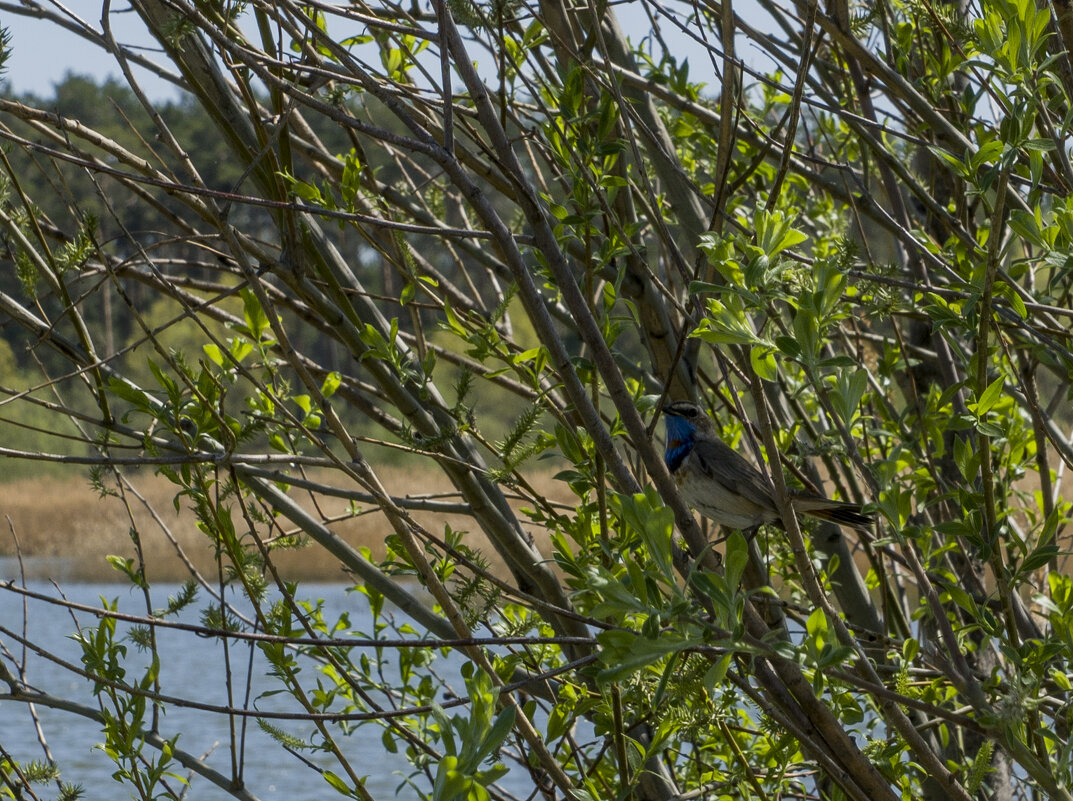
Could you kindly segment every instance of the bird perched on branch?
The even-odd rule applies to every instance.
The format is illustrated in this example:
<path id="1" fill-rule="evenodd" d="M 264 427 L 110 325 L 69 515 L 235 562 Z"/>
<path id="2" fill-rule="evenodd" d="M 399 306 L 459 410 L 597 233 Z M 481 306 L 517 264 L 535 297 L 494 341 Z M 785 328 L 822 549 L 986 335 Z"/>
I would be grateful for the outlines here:
<path id="1" fill-rule="evenodd" d="M 676 401 L 663 406 L 667 437 L 664 459 L 685 501 L 699 513 L 720 525 L 736 529 L 750 529 L 765 523 L 782 523 L 775 499 L 775 491 L 760 471 L 720 439 L 715 432 L 713 422 L 703 410 L 691 402 Z M 849 527 L 867 527 L 873 522 L 871 517 L 862 513 L 859 505 L 832 500 L 815 493 L 791 492 L 791 504 L 796 512 Z"/>

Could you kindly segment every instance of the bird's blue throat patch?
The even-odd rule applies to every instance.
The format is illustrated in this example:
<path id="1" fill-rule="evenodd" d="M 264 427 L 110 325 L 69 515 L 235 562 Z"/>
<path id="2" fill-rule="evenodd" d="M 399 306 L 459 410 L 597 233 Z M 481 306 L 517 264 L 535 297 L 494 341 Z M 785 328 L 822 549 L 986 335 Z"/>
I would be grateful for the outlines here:
<path id="1" fill-rule="evenodd" d="M 669 471 L 675 472 L 694 447 L 696 427 L 684 418 L 665 414 L 664 419 L 666 426 L 667 439 L 664 459 Z"/>

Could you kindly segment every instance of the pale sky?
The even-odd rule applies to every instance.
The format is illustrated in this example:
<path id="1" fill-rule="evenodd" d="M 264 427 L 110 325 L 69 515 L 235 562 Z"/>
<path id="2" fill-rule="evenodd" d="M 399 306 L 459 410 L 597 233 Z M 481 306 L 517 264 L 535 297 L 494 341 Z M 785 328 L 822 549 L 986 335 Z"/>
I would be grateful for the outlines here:
<path id="1" fill-rule="evenodd" d="M 15 92 L 29 92 L 50 97 L 54 85 L 69 71 L 102 79 L 110 75 L 121 77 L 120 70 L 111 57 L 102 50 L 56 25 L 2 10 L 7 3 L 0 2 L 0 26 L 7 28 L 12 37 L 13 52 L 3 76 Z M 147 45 L 141 22 L 134 13 L 120 14 L 112 13 L 111 24 L 116 38 L 125 43 L 140 42 Z M 177 93 L 168 83 L 139 69 L 136 74 L 146 92 L 155 99 L 174 98 Z M 100 5 L 74 1 L 72 8 L 81 7 L 87 21 L 93 21 L 99 29 Z"/>
<path id="2" fill-rule="evenodd" d="M 12 36 L 13 55 L 3 76 L 15 92 L 31 92 L 43 96 L 50 96 L 54 85 L 69 71 L 90 75 L 99 80 L 109 75 L 120 77 L 119 70 L 110 56 L 81 39 L 50 23 L 12 13 L 8 9 L 18 1 L 0 0 L 0 25 L 8 29 Z M 677 56 L 689 58 L 691 80 L 707 82 L 709 92 L 717 92 L 718 79 L 707 52 L 697 43 L 665 21 L 661 25 L 663 36 Z M 113 31 L 121 43 L 148 45 L 140 21 L 134 13 L 120 14 L 113 10 L 111 18 Z M 649 23 L 639 2 L 616 6 L 620 22 L 635 42 L 649 32 Z M 146 92 L 154 99 L 171 99 L 177 92 L 166 82 L 139 69 L 136 74 Z M 81 12 L 85 19 L 99 26 L 100 4 L 77 0 L 68 6 Z M 739 54 L 747 61 L 757 52 L 742 40 L 739 44 Z M 770 64 L 753 65 L 770 69 Z"/>

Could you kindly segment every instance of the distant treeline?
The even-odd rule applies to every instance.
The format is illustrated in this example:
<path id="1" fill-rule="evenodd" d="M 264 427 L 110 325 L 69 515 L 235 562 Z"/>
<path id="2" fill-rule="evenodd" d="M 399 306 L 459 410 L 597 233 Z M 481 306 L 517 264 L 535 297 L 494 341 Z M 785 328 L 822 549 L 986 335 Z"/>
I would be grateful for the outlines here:
<path id="1" fill-rule="evenodd" d="M 217 243 L 199 237 L 188 212 L 170 198 L 166 188 L 146 184 L 145 194 L 152 202 L 131 202 L 129 192 L 110 193 L 111 178 L 100 172 L 92 173 L 79 164 L 48 160 L 35 148 L 8 143 L 5 150 L 11 168 L 0 173 L 3 206 L 35 240 L 37 227 L 64 270 L 80 269 L 106 252 L 121 289 L 129 294 L 135 307 L 144 308 L 150 292 L 142 282 L 122 280 L 123 271 L 147 269 L 149 259 L 164 273 L 180 268 L 191 285 L 219 283 L 218 260 L 226 258 Z M 170 173 L 178 185 L 192 183 L 191 171 L 162 143 L 157 127 L 130 87 L 111 78 L 99 83 L 90 77 L 68 74 L 50 97 L 5 92 L 10 100 L 73 120 Z M 193 101 L 178 99 L 157 104 L 155 110 L 189 157 L 201 183 L 209 189 L 242 196 L 244 177 L 205 111 Z M 14 238 L 5 234 L 0 241 L 0 290 L 24 299 L 29 295 L 52 314 L 62 313 L 62 305 L 25 258 Z M 117 349 L 138 333 L 134 319 L 120 310 L 124 301 L 113 291 L 80 308 L 89 326 L 106 328 L 105 340 Z M 225 207 L 229 221 L 246 233 L 273 242 L 273 225 L 265 209 L 235 201 Z M 34 361 L 25 348 L 24 334 L 8 320 L 1 320 L 0 335 L 12 348 L 16 366 L 27 367 Z M 13 116 L 0 114 L 11 133 L 46 149 L 51 143 L 36 130 Z M 332 149 L 344 155 L 350 147 L 337 128 L 316 132 Z M 100 150 L 84 146 L 85 158 L 111 159 Z M 101 282 L 101 272 L 87 271 L 87 281 Z M 36 226 L 31 225 L 24 198 L 28 201 Z M 370 276 L 380 292 L 380 272 Z M 71 295 L 78 296 L 76 279 Z M 125 198 L 118 206 L 112 198 Z"/>
<path id="2" fill-rule="evenodd" d="M 145 326 L 160 330 L 159 342 L 196 365 L 207 339 L 193 321 L 181 321 L 184 310 L 171 299 L 156 295 L 144 272 L 155 270 L 185 285 L 194 299 L 226 292 L 241 281 L 222 241 L 198 233 L 198 220 L 170 196 L 168 188 L 145 182 L 143 197 L 137 203 L 129 189 L 114 192 L 114 179 L 104 171 L 43 155 L 55 144 L 42 131 L 10 114 L 0 113 L 0 121 L 11 133 L 4 147 L 8 166 L 0 165 L 0 203 L 30 242 L 45 241 L 70 297 L 100 348 L 99 358 L 112 361 L 128 375 L 143 376 L 147 387 L 154 387 L 150 363 L 160 357 L 146 341 Z M 176 185 L 194 184 L 190 169 L 166 145 L 155 122 L 130 88 L 114 79 L 101 81 L 69 73 L 49 97 L 3 92 L 8 100 L 77 122 L 171 175 Z M 271 209 L 243 202 L 245 177 L 203 107 L 185 98 L 158 103 L 153 109 L 185 152 L 201 184 L 220 195 L 211 199 L 237 229 L 275 249 L 279 240 Z M 324 226 L 367 290 L 380 298 L 388 315 L 398 317 L 401 331 L 412 331 L 419 308 L 389 301 L 406 297 L 408 280 L 368 238 L 373 235 L 359 225 L 341 224 Z M 49 377 L 64 369 L 65 360 L 37 344 L 23 328 L 5 315 L 0 318 L 0 386 L 6 396 L 38 386 L 35 396 L 47 401 Z M 66 303 L 43 278 L 14 235 L 0 233 L 0 291 L 40 308 L 49 319 L 65 321 Z M 6 446 L 36 451 L 45 422 L 35 420 L 30 405 L 0 407 L 0 423 Z M 317 362 L 350 374 L 360 374 L 362 367 L 307 327 L 296 328 L 311 337 L 291 344 Z M 312 134 L 342 161 L 353 158 L 356 137 L 319 115 L 310 122 Z M 408 242 L 446 275 L 456 275 L 460 262 L 441 247 L 422 248 L 418 236 L 407 235 Z M 516 410 L 514 397 L 483 399 L 489 431 L 495 432 Z M 312 186 L 327 186 L 322 168 L 302 161 L 299 141 L 294 180 Z M 360 95 L 352 94 L 340 100 L 351 104 L 351 111 L 389 126 L 390 122 Z M 362 164 L 385 188 L 395 185 L 395 164 Z M 82 144 L 85 159 L 115 162 L 104 150 Z M 93 415 L 97 410 L 74 397 L 62 401 Z M 237 296 L 229 310 L 241 320 L 242 304 Z M 220 338 L 230 336 L 223 322 L 218 321 Z M 353 424 L 364 427 L 369 423 L 358 416 Z"/>

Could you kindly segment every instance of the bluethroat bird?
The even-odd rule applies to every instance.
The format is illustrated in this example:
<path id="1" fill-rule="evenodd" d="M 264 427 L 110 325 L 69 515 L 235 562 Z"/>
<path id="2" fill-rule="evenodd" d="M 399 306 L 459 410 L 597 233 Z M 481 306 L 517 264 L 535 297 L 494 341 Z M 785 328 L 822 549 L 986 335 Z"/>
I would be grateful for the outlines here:
<path id="1" fill-rule="evenodd" d="M 735 529 L 751 529 L 766 523 L 781 522 L 775 501 L 774 489 L 759 470 L 720 439 L 715 432 L 713 422 L 703 410 L 691 402 L 676 401 L 663 406 L 667 437 L 664 459 L 688 505 L 717 524 Z M 835 501 L 813 493 L 796 491 L 791 493 L 791 502 L 795 512 L 851 527 L 868 527 L 873 521 L 855 504 Z"/>

